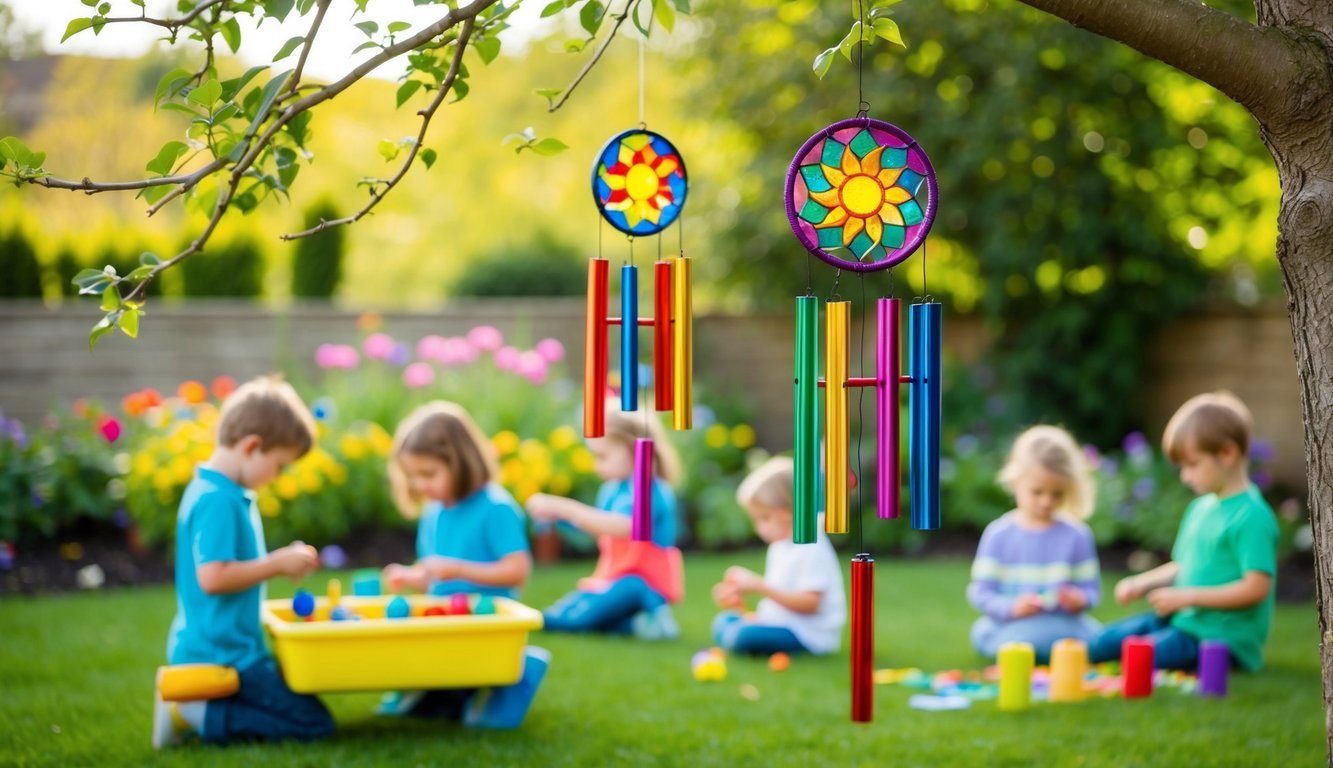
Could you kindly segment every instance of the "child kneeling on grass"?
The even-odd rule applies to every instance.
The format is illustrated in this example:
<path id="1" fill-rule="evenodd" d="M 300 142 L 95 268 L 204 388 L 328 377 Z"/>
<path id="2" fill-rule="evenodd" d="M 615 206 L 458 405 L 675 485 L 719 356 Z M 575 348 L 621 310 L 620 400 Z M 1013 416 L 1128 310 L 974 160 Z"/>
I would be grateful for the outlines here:
<path id="1" fill-rule="evenodd" d="M 291 692 L 267 648 L 259 617 L 265 581 L 281 574 L 298 581 L 318 568 L 316 549 L 298 541 L 268 553 L 253 491 L 275 479 L 284 467 L 311 450 L 315 432 L 313 416 L 290 385 L 274 378 L 260 378 L 244 384 L 224 401 L 217 427 L 216 447 L 211 457 L 198 467 L 183 496 L 178 514 L 175 577 L 178 609 L 169 634 L 167 653 L 170 664 L 206 663 L 234 667 L 239 674 L 239 689 L 228 697 L 204 701 L 168 702 L 156 697 L 151 744 L 159 749 L 195 732 L 204 742 L 224 745 L 234 741 L 294 739 L 313 740 L 330 735 L 335 727 L 330 713 L 317 697 Z"/>
<path id="2" fill-rule="evenodd" d="M 817 655 L 837 652 L 847 615 L 841 568 L 832 545 L 821 531 L 815 544 L 793 543 L 794 470 L 792 458 L 776 456 L 749 475 L 740 485 L 736 498 L 748 513 L 760 538 L 768 544 L 764 575 L 736 565 L 726 569 L 723 580 L 712 588 L 713 598 L 724 609 L 712 622 L 715 643 L 728 651 L 751 654 L 809 652 Z M 762 597 L 753 616 L 743 615 L 744 598 L 753 593 Z"/>

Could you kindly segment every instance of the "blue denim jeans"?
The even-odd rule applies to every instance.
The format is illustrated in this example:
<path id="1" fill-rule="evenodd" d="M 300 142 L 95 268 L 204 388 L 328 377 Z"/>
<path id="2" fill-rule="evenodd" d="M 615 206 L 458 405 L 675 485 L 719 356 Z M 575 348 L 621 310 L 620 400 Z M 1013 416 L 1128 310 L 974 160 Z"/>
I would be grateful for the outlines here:
<path id="1" fill-rule="evenodd" d="M 204 742 L 224 745 L 234 741 L 276 740 L 293 739 L 301 741 L 311 741 L 332 735 L 335 727 L 334 720 L 325 705 L 316 696 L 295 693 L 287 685 L 272 658 L 255 663 L 239 672 L 239 690 L 231 696 L 209 701 L 206 706 L 201 738 Z"/>
<path id="2" fill-rule="evenodd" d="M 973 647 L 982 655 L 992 660 L 996 657 L 999 647 L 1009 642 L 1027 642 L 1033 646 L 1037 664 L 1048 664 L 1051 646 L 1060 639 L 1071 638 L 1090 643 L 1102 629 L 1100 623 L 1085 614 L 1060 613 L 1041 613 L 1028 617 L 1001 622 L 997 622 L 986 616 L 977 619 L 972 626 L 970 637 Z"/>
<path id="3" fill-rule="evenodd" d="M 553 631 L 629 633 L 631 617 L 642 611 L 651 611 L 666 603 L 665 598 L 651 588 L 643 578 L 633 575 L 618 579 L 604 592 L 585 592 L 577 590 L 567 594 L 544 612 L 545 629 Z"/>
<path id="4" fill-rule="evenodd" d="M 712 627 L 715 643 L 726 651 L 747 654 L 767 655 L 778 652 L 801 653 L 809 651 L 787 627 L 765 625 L 747 621 L 739 613 L 732 611 L 724 611 L 715 618 Z"/>
<path id="5" fill-rule="evenodd" d="M 1107 626 L 1089 646 L 1089 660 L 1094 663 L 1117 660 L 1121 658 L 1121 644 L 1126 637 L 1141 636 L 1151 639 L 1154 646 L 1153 659 L 1155 668 L 1164 669 L 1193 670 L 1198 666 L 1199 640 L 1172 626 L 1169 617 L 1161 617 L 1152 612 L 1145 612 L 1119 621 Z"/>

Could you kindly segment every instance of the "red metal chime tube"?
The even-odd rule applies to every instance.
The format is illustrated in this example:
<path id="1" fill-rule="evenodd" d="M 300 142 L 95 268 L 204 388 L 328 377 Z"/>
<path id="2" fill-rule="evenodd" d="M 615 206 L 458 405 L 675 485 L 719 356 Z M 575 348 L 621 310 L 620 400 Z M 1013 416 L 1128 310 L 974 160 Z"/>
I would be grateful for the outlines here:
<path id="1" fill-rule="evenodd" d="M 673 406 L 672 298 L 672 263 L 666 260 L 655 262 L 654 269 L 654 320 L 653 369 L 655 400 L 655 411 L 671 411 Z"/>
<path id="2" fill-rule="evenodd" d="M 584 433 L 586 437 L 602 437 L 605 432 L 605 394 L 607 386 L 608 347 L 607 332 L 607 316 L 609 261 L 605 259 L 596 258 L 589 260 L 585 325 L 584 418 Z"/>
<path id="3" fill-rule="evenodd" d="M 870 722 L 873 717 L 873 661 L 874 639 L 873 619 L 874 599 L 874 559 L 868 554 L 862 553 L 853 557 L 851 564 L 852 597 L 851 614 L 851 666 L 852 722 Z"/>

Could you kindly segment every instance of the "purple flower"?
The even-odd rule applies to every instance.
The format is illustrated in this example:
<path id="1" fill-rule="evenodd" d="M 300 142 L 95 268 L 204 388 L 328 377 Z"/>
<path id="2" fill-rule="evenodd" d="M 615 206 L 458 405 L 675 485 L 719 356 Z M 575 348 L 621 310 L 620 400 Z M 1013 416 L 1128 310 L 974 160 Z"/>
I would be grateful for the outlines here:
<path id="1" fill-rule="evenodd" d="M 118 507 L 115 511 L 113 517 L 113 523 L 119 528 L 123 529 L 129 526 L 131 519 L 128 513 L 124 507 Z"/>
<path id="2" fill-rule="evenodd" d="M 1099 467 L 1101 462 L 1101 456 L 1097 448 L 1093 444 L 1088 444 L 1082 447 L 1089 466 L 1095 469 Z"/>
<path id="3" fill-rule="evenodd" d="M 1135 431 L 1126 435 L 1122 443 L 1123 450 L 1132 457 L 1137 456 L 1146 451 L 1150 450 L 1146 439 L 1142 432 Z"/>
<path id="4" fill-rule="evenodd" d="M 322 549 L 320 556 L 323 566 L 332 569 L 341 569 L 347 564 L 348 558 L 343 548 L 335 544 L 330 544 Z"/>
<path id="5" fill-rule="evenodd" d="M 1261 490 L 1265 490 L 1269 488 L 1272 482 L 1271 474 L 1265 470 L 1259 469 L 1252 474 L 1252 480 Z"/>
<path id="6" fill-rule="evenodd" d="M 396 366 L 402 366 L 407 364 L 411 356 L 411 350 L 409 346 L 406 342 L 394 342 L 388 353 L 384 359 L 389 363 Z"/>
<path id="7" fill-rule="evenodd" d="M 1154 479 L 1150 477 L 1143 477 L 1135 482 L 1131 492 L 1134 499 L 1142 501 L 1148 499 L 1156 489 L 1156 484 Z"/>
<path id="8" fill-rule="evenodd" d="M 13 545 L 7 541 L 0 541 L 0 570 L 10 571 L 14 565 L 15 555 L 15 551 Z"/>
<path id="9" fill-rule="evenodd" d="M 39 490 L 35 489 L 31 491 L 30 497 L 32 503 L 35 508 L 43 508 L 47 500 L 45 498 Z"/>
<path id="10" fill-rule="evenodd" d="M 1270 461 L 1275 457 L 1275 451 L 1272 444 L 1267 441 L 1257 439 L 1251 442 L 1249 454 L 1251 459 L 1257 463 L 1262 463 Z"/>
<path id="11" fill-rule="evenodd" d="M 1115 476 L 1118 471 L 1118 463 L 1115 458 L 1108 456 L 1103 456 L 1101 460 L 1100 467 L 1101 471 L 1108 476 Z"/>

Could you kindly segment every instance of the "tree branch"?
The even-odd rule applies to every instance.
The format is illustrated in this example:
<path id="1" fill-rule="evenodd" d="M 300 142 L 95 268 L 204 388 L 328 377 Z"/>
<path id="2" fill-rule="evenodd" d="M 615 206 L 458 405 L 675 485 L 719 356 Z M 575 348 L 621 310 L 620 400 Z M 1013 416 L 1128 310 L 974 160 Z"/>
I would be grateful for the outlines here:
<path id="1" fill-rule="evenodd" d="M 615 23 L 608 35 L 595 52 L 593 56 L 580 71 L 558 100 L 549 107 L 548 113 L 556 111 L 566 102 L 573 92 L 599 61 L 616 35 L 620 27 L 630 15 L 632 11 L 638 4 L 639 0 L 628 0 L 621 14 L 615 17 Z"/>
<path id="2" fill-rule="evenodd" d="M 169 30 L 174 34 L 182 27 L 187 25 L 209 8 L 225 4 L 231 0 L 207 0 L 179 19 L 161 19 L 144 16 L 136 17 L 109 17 L 104 19 L 103 24 L 120 23 L 144 23 L 165 28 Z"/>
<path id="3" fill-rule="evenodd" d="M 319 0 L 319 8 L 303 43 L 301 53 L 289 87 L 286 91 L 288 95 L 295 94 L 298 90 L 301 77 L 314 41 L 330 4 L 331 0 Z"/>
<path id="4" fill-rule="evenodd" d="M 457 43 L 457 47 L 449 70 L 432 102 L 418 113 L 423 119 L 415 142 L 395 175 L 387 181 L 383 189 L 373 191 L 369 202 L 354 214 L 334 220 L 322 221 L 317 225 L 304 231 L 282 235 L 281 239 L 288 241 L 308 236 L 333 227 L 354 223 L 369 213 L 398 183 L 407 173 L 418 154 L 423 143 L 430 123 L 435 113 L 450 92 L 462 65 L 462 59 L 475 22 L 469 17 L 463 23 Z"/>
<path id="5" fill-rule="evenodd" d="M 139 190 L 155 186 L 176 184 L 187 185 L 185 189 L 192 187 L 205 177 L 226 166 L 226 158 L 218 158 L 205 167 L 186 175 L 162 176 L 139 180 L 120 182 L 94 182 L 86 177 L 80 181 L 74 181 L 47 176 L 34 178 L 25 180 L 30 183 L 54 189 L 62 189 L 74 191 L 83 191 L 90 195 L 101 192 Z"/>
<path id="6" fill-rule="evenodd" d="M 1263 123 L 1285 113 L 1281 90 L 1273 85 L 1294 80 L 1302 68 L 1288 34 L 1276 28 L 1257 26 L 1195 0 L 1019 0 L 1025 4 L 1061 18 L 1077 26 L 1122 43 L 1206 82 L 1251 111 Z"/>

